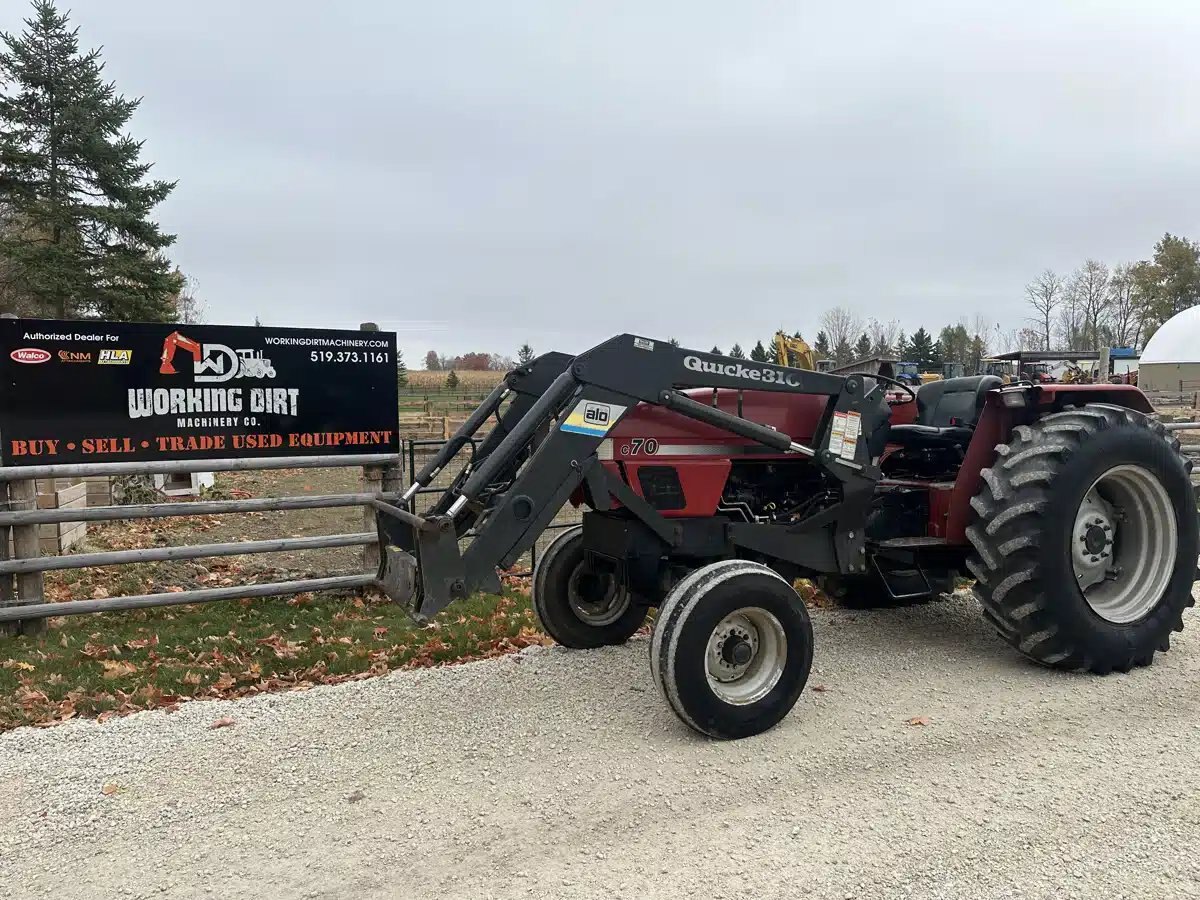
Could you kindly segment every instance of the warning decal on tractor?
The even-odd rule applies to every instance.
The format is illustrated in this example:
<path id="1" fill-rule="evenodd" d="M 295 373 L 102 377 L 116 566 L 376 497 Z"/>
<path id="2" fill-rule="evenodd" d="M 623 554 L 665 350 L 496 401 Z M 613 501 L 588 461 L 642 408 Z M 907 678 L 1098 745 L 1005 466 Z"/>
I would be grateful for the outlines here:
<path id="1" fill-rule="evenodd" d="M 603 437 L 626 410 L 625 406 L 610 404 L 582 399 L 560 425 L 560 430 L 568 432 L 598 437 Z"/>
<path id="2" fill-rule="evenodd" d="M 861 433 L 861 414 L 855 410 L 848 412 L 835 412 L 831 428 L 831 434 L 828 449 L 830 453 L 843 459 L 853 459 L 856 453 L 858 441 Z"/>
<path id="3" fill-rule="evenodd" d="M 845 431 L 841 454 L 843 459 L 853 459 L 856 453 L 858 440 L 861 432 L 861 414 L 856 411 L 850 411 L 845 416 Z"/>
<path id="4" fill-rule="evenodd" d="M 831 432 L 828 449 L 831 454 L 841 457 L 843 454 L 846 432 L 846 414 L 843 412 L 835 412 L 831 428 Z"/>

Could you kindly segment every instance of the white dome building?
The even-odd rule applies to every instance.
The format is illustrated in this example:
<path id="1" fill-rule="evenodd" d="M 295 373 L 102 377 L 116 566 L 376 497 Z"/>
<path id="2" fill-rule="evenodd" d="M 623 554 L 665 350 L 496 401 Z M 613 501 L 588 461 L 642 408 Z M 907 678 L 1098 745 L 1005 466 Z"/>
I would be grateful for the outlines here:
<path id="1" fill-rule="evenodd" d="M 1180 312 L 1164 323 L 1153 335 L 1142 352 L 1139 363 L 1138 384 L 1143 390 L 1184 392 L 1200 390 L 1200 305 Z"/>

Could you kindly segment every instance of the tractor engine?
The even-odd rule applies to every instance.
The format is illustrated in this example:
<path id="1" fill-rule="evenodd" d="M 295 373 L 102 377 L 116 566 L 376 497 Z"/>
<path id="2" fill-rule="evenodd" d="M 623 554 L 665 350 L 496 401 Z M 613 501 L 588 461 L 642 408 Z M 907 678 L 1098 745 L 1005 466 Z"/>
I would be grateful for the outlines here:
<path id="1" fill-rule="evenodd" d="M 836 497 L 836 485 L 807 460 L 773 459 L 760 461 L 739 461 L 732 464 L 717 512 L 748 522 L 772 522 L 785 523 L 802 517 L 815 508 Z"/>
<path id="2" fill-rule="evenodd" d="M 837 482 L 804 456 L 776 453 L 754 442 L 679 415 L 659 406 L 641 405 L 628 413 L 610 432 L 599 452 L 606 465 L 662 515 L 669 517 L 708 517 L 719 515 L 750 523 L 786 523 L 803 517 L 840 497 Z M 759 391 L 688 391 L 689 396 L 719 409 L 766 425 L 802 443 L 811 443 L 825 409 L 826 397 L 809 395 L 782 395 Z M 882 435 L 862 436 L 878 444 Z"/>

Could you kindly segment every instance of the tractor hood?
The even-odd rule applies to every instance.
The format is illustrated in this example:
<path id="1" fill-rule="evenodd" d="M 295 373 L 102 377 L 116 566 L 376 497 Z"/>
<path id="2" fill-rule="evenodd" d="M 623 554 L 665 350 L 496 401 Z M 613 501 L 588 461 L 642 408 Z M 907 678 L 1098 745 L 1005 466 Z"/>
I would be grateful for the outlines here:
<path id="1" fill-rule="evenodd" d="M 724 411 L 770 427 L 788 435 L 798 442 L 807 444 L 811 442 L 827 403 L 826 396 L 787 394 L 763 391 L 722 389 L 718 390 L 693 389 L 685 392 L 691 399 L 711 404 Z M 697 445 L 735 445 L 754 444 L 751 440 L 678 414 L 664 407 L 640 403 L 624 416 L 608 435 L 613 440 L 616 456 L 641 455 L 629 447 L 631 442 L 653 440 L 659 443 L 658 454 L 671 455 L 670 448 Z"/>

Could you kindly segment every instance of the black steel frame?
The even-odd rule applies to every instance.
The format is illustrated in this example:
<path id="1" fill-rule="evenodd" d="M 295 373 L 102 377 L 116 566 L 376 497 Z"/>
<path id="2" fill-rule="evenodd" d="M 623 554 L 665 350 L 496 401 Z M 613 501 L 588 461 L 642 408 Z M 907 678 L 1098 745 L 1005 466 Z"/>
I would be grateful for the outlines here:
<path id="1" fill-rule="evenodd" d="M 403 498 L 406 503 L 423 490 L 491 417 L 496 425 L 430 512 L 418 517 L 407 509 L 379 517 L 383 548 L 380 580 L 391 597 L 405 603 L 419 620 L 433 615 L 457 598 L 500 588 L 498 570 L 510 568 L 534 543 L 572 494 L 584 481 L 596 510 L 609 510 L 612 497 L 661 539 L 667 550 L 682 541 L 680 520 L 666 519 L 598 462 L 597 449 L 610 428 L 638 402 L 663 406 L 682 415 L 758 442 L 774 450 L 806 455 L 841 484 L 841 500 L 794 524 L 728 523 L 728 541 L 745 551 L 784 561 L 810 571 L 864 572 L 866 565 L 864 526 L 879 473 L 869 447 L 871 437 L 888 419 L 884 390 L 871 377 L 834 375 L 742 360 L 676 347 L 668 343 L 623 333 L 574 358 L 550 353 L 509 375 L 414 478 Z M 722 388 L 824 396 L 828 399 L 811 447 L 797 444 L 788 435 L 688 397 L 680 391 L 692 388 Z M 861 434 L 851 458 L 830 451 L 833 423 L 837 413 L 860 416 Z M 470 532 L 474 535 L 460 552 L 459 540 Z M 600 419 L 590 423 L 581 420 L 594 413 Z"/>

